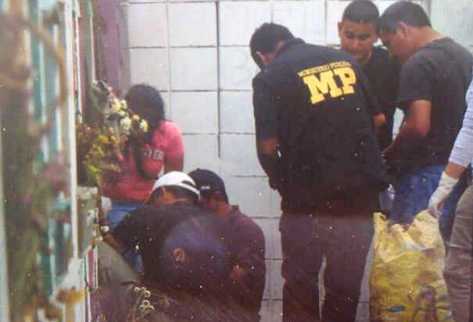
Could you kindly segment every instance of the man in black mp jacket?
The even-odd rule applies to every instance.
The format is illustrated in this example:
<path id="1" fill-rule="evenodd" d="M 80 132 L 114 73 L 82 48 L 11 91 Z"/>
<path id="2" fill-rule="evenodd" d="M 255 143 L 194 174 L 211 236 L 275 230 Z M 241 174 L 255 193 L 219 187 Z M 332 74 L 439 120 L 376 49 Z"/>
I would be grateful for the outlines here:
<path id="1" fill-rule="evenodd" d="M 282 198 L 282 215 L 280 221 L 283 257 L 282 274 L 285 280 L 283 292 L 283 322 L 319 321 L 320 316 L 325 321 L 354 322 L 365 263 L 373 232 L 372 214 L 377 208 L 378 193 L 386 187 L 385 174 L 373 127 L 371 116 L 378 107 L 375 99 L 369 95 L 365 79 L 358 64 L 351 55 L 334 49 L 307 44 L 302 40 L 294 37 L 286 27 L 267 22 L 257 29 L 251 38 L 250 45 L 252 57 L 262 70 L 253 79 L 253 97 L 258 157 L 263 168 L 268 176 L 271 187 L 278 190 Z M 324 257 L 328 260 L 324 278 L 326 294 L 323 309 L 319 313 L 318 274 Z"/>

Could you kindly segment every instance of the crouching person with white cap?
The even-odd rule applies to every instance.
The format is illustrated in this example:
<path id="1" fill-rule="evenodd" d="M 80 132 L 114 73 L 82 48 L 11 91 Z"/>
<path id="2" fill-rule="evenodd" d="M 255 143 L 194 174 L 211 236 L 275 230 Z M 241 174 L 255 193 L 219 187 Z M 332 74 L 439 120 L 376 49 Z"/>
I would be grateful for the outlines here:
<path id="1" fill-rule="evenodd" d="M 183 172 L 176 171 L 172 171 L 160 177 L 155 183 L 148 198 L 145 202 L 146 206 L 157 207 L 161 205 L 170 205 L 177 204 L 192 207 L 196 205 L 199 199 L 200 194 L 193 180 Z M 139 274 L 143 274 L 143 253 L 137 250 L 136 246 L 140 246 L 137 240 L 144 235 L 132 229 L 139 228 L 146 223 L 144 218 L 148 218 L 141 213 L 151 213 L 148 207 L 140 207 L 126 215 L 127 221 L 124 225 L 120 225 L 121 222 L 113 228 L 112 234 L 105 236 L 105 241 L 121 253 L 126 262 Z M 166 219 L 167 225 L 173 225 L 182 220 L 181 216 Z M 154 220 L 160 220 L 157 216 L 153 215 Z M 160 209 L 159 213 L 167 213 Z M 162 235 L 162 231 L 158 234 Z"/>
<path id="2" fill-rule="evenodd" d="M 209 212 L 198 206 L 199 192 L 191 178 L 182 172 L 170 172 L 160 178 L 156 183 L 146 205 L 130 213 L 110 234 L 108 240 L 117 249 L 137 247 L 143 261 L 144 272 L 141 284 L 128 294 L 129 302 L 128 317 L 133 316 L 132 322 L 153 321 L 246 321 L 245 317 L 235 316 L 233 306 L 224 289 L 226 276 L 232 271 L 227 248 L 219 239 L 220 224 Z M 157 319 L 156 314 L 160 315 L 163 319 Z"/>

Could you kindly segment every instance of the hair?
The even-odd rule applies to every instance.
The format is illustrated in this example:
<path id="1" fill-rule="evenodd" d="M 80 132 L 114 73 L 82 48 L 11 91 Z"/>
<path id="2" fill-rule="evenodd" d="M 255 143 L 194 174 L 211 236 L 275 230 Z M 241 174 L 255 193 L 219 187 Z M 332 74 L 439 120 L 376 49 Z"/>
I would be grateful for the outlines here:
<path id="1" fill-rule="evenodd" d="M 264 54 L 272 52 L 276 49 L 277 44 L 282 41 L 287 41 L 295 38 L 293 35 L 285 26 L 273 23 L 265 23 L 256 29 L 252 36 L 250 41 L 250 45 L 251 55 L 256 64 L 261 68 L 263 67 L 262 60 L 258 57 L 257 52 Z"/>
<path id="2" fill-rule="evenodd" d="M 129 109 L 147 121 L 151 130 L 159 128 L 160 124 L 165 118 L 164 103 L 159 91 L 150 85 L 142 84 L 138 84 L 131 87 L 126 94 L 125 99 Z"/>
<path id="3" fill-rule="evenodd" d="M 357 23 L 373 23 L 376 27 L 379 17 L 379 11 L 376 5 L 370 0 L 354 0 L 347 6 L 343 13 L 342 20 L 348 20 Z"/>
<path id="4" fill-rule="evenodd" d="M 431 23 L 428 16 L 422 7 L 418 4 L 406 1 L 400 1 L 393 4 L 387 8 L 381 16 L 379 20 L 379 25 L 378 27 L 380 32 L 395 32 L 400 21 L 410 26 L 419 28 L 424 27 L 431 27 Z"/>
<path id="5" fill-rule="evenodd" d="M 144 84 L 138 84 L 131 87 L 126 94 L 125 99 L 130 110 L 138 115 L 148 123 L 149 129 L 145 139 L 148 144 L 151 141 L 154 131 L 160 127 L 162 121 L 165 119 L 164 104 L 163 100 L 158 90 L 151 86 Z M 136 167 L 140 176 L 147 179 L 154 179 L 156 178 L 151 178 L 147 175 L 142 167 L 142 144 L 132 138 L 127 142 L 126 153 L 131 152 L 136 162 Z"/>
<path id="6" fill-rule="evenodd" d="M 168 286 L 189 291 L 216 291 L 224 287 L 228 276 L 231 270 L 231 263 L 228 250 L 224 243 L 218 238 L 217 231 L 217 224 L 211 216 L 199 216 L 190 220 L 185 220 L 179 224 L 169 232 L 161 249 L 160 254 L 159 270 L 165 278 L 164 283 Z M 185 262 L 177 265 L 173 255 L 173 251 L 179 248 L 185 252 L 187 258 Z"/>

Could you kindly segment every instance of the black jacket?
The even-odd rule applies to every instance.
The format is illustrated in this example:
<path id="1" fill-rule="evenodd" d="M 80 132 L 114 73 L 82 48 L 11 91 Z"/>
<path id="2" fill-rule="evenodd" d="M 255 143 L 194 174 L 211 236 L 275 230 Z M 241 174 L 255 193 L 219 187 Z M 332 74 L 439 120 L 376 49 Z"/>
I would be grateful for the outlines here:
<path id="1" fill-rule="evenodd" d="M 307 44 L 297 38 L 286 43 L 274 61 L 258 74 L 253 81 L 257 140 L 275 137 L 279 140 L 280 157 L 275 168 L 268 171 L 268 175 L 282 195 L 282 209 L 289 212 L 312 210 L 333 199 L 351 199 L 362 191 L 378 191 L 384 188 L 386 183 L 385 174 L 380 152 L 376 140 L 369 111 L 378 108 L 368 91 L 366 80 L 359 67 L 349 55 L 335 49 Z"/>

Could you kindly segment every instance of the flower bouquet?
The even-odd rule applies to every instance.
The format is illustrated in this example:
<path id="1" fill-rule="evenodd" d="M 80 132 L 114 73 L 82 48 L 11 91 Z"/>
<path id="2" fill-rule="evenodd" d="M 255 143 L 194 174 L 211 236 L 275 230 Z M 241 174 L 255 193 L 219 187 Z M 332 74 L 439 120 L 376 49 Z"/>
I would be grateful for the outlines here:
<path id="1" fill-rule="evenodd" d="M 131 140 L 140 141 L 144 139 L 149 127 L 147 121 L 142 118 L 127 107 L 126 101 L 118 98 L 114 93 L 110 86 L 103 82 L 96 82 L 92 88 L 92 105 L 98 113 L 99 120 L 94 120 L 94 124 L 88 124 L 79 119 L 77 126 L 77 146 L 79 165 L 83 172 L 79 174 L 79 180 L 81 184 L 100 186 L 104 180 L 113 181 L 117 179 L 121 172 L 121 164 L 127 143 Z"/>

